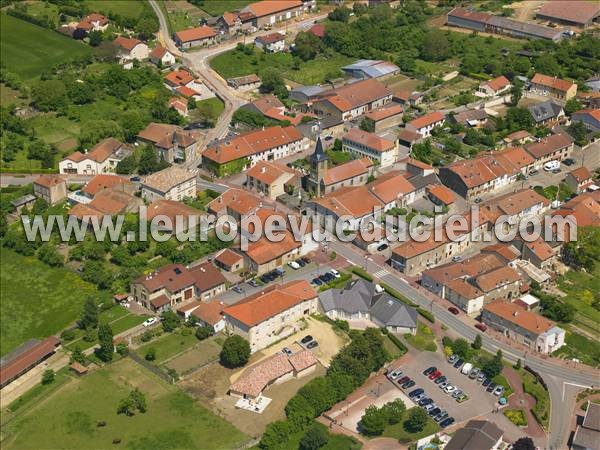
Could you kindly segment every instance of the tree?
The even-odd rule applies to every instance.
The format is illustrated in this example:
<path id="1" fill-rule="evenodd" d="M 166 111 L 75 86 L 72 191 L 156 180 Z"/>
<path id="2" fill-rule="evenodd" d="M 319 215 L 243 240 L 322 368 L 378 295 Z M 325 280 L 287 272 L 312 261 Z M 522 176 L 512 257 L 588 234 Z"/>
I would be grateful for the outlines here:
<path id="1" fill-rule="evenodd" d="M 519 78 L 515 77 L 512 82 L 511 93 L 511 106 L 517 106 L 518 103 L 522 97 L 523 91 L 523 83 Z"/>
<path id="2" fill-rule="evenodd" d="M 424 409 L 416 407 L 410 410 L 407 419 L 404 423 L 405 430 L 412 433 L 416 433 L 422 431 L 427 423 L 428 416 Z"/>
<path id="3" fill-rule="evenodd" d="M 81 316 L 78 322 L 79 328 L 87 330 L 88 329 L 92 329 L 98 327 L 98 319 L 99 311 L 96 302 L 98 301 L 92 297 L 88 297 L 85 302 Z"/>
<path id="4" fill-rule="evenodd" d="M 388 422 L 387 419 L 387 412 L 373 405 L 372 405 L 367 407 L 364 414 L 361 419 L 360 426 L 361 424 L 361 431 L 365 434 L 371 436 L 377 436 L 382 434 Z"/>
<path id="5" fill-rule="evenodd" d="M 458 338 L 453 342 L 452 346 L 453 352 L 459 356 L 464 359 L 468 357 L 470 353 L 469 344 L 466 340 L 462 338 Z"/>
<path id="6" fill-rule="evenodd" d="M 64 264 L 64 258 L 56 249 L 52 244 L 45 243 L 37 250 L 38 259 L 48 265 L 52 267 L 62 267 Z"/>
<path id="7" fill-rule="evenodd" d="M 534 450 L 537 448 L 536 447 L 533 441 L 530 437 L 522 437 L 517 440 L 513 445 L 513 450 Z"/>
<path id="8" fill-rule="evenodd" d="M 472 344 L 472 348 L 476 350 L 479 350 L 482 346 L 482 339 L 480 334 L 477 334 Z"/>
<path id="9" fill-rule="evenodd" d="M 161 316 L 161 320 L 162 326 L 165 332 L 171 332 L 175 330 L 175 329 L 181 325 L 181 321 L 178 315 L 174 311 L 169 310 L 162 313 Z"/>
<path id="10" fill-rule="evenodd" d="M 104 262 L 91 260 L 89 260 L 84 263 L 83 267 L 82 276 L 83 279 L 97 285 L 101 289 L 105 289 L 109 288 L 112 283 L 113 279 L 112 275 L 106 266 Z"/>
<path id="11" fill-rule="evenodd" d="M 503 368 L 502 359 L 502 355 L 500 352 L 500 355 L 496 354 L 493 358 L 487 358 L 483 360 L 482 365 L 482 369 L 486 376 L 491 379 L 500 374 Z"/>
<path id="12" fill-rule="evenodd" d="M 79 346 L 80 345 L 76 345 L 71 355 L 70 359 L 70 363 L 76 362 L 80 364 L 85 364 L 86 358 L 84 354 L 81 350 Z"/>
<path id="13" fill-rule="evenodd" d="M 99 348 L 97 348 L 95 352 L 99 359 L 105 362 L 108 362 L 112 360 L 114 351 L 113 334 L 111 327 L 107 324 L 101 324 L 98 330 L 98 334 Z"/>
<path id="14" fill-rule="evenodd" d="M 124 175 L 128 175 L 134 173 L 136 169 L 137 163 L 134 155 L 131 155 L 118 162 L 115 170 L 117 174 Z"/>
<path id="15" fill-rule="evenodd" d="M 572 98 L 566 102 L 564 109 L 566 115 L 570 116 L 575 112 L 580 110 L 584 108 L 583 107 L 581 103 L 575 98 Z"/>
<path id="16" fill-rule="evenodd" d="M 67 97 L 67 90 L 64 83 L 58 80 L 39 81 L 31 90 L 31 96 L 34 106 L 41 111 L 54 111 L 64 106 L 65 106 Z"/>
<path id="17" fill-rule="evenodd" d="M 534 120 L 530 112 L 527 108 L 517 107 L 512 107 L 507 110 L 506 121 L 507 127 L 509 131 L 526 130 L 531 130 L 534 126 Z"/>
<path id="18" fill-rule="evenodd" d="M 328 14 L 328 19 L 332 21 L 342 22 L 347 23 L 349 19 L 352 12 L 349 8 L 345 7 L 338 7 Z"/>
<path id="19" fill-rule="evenodd" d="M 147 404 L 145 396 L 143 392 L 142 392 L 137 388 L 136 388 L 130 392 L 130 397 L 132 401 L 134 406 L 139 412 L 144 413 L 147 411 Z"/>
<path id="20" fill-rule="evenodd" d="M 214 334 L 214 330 L 212 326 L 201 326 L 196 329 L 195 335 L 199 340 L 203 340 L 206 339 Z"/>
<path id="21" fill-rule="evenodd" d="M 373 133 L 375 132 L 375 122 L 371 119 L 367 117 L 366 117 L 361 121 L 360 126 L 359 126 L 361 130 Z"/>
<path id="22" fill-rule="evenodd" d="M 157 18 L 155 14 L 151 12 L 145 12 L 141 14 L 141 15 L 136 25 L 135 26 L 135 30 L 138 35 L 140 39 L 145 40 L 151 39 L 154 33 L 158 32 L 159 28 L 159 23 Z"/>
<path id="23" fill-rule="evenodd" d="M 578 146 L 583 146 L 587 143 L 588 139 L 588 132 L 583 122 L 579 121 L 573 121 L 571 125 L 569 126 L 567 130 L 569 134 L 573 139 Z"/>
<path id="24" fill-rule="evenodd" d="M 552 76 L 560 76 L 561 67 L 557 60 L 553 54 L 545 53 L 536 59 L 535 63 L 535 67 L 537 72 Z"/>
<path id="25" fill-rule="evenodd" d="M 151 145 L 146 145 L 142 150 L 139 161 L 138 167 L 138 171 L 140 175 L 145 175 L 153 173 L 163 169 L 169 167 L 169 164 L 165 161 L 161 159 L 159 162 L 156 151 Z"/>
<path id="26" fill-rule="evenodd" d="M 247 340 L 238 335 L 234 335 L 227 338 L 224 343 L 220 355 L 220 361 L 223 366 L 230 368 L 234 368 L 244 366 L 248 361 L 251 353 L 250 346 Z"/>
<path id="27" fill-rule="evenodd" d="M 387 403 L 381 408 L 385 411 L 387 418 L 388 424 L 392 425 L 398 423 L 406 410 L 406 407 L 404 403 L 401 399 L 397 399 L 393 401 Z"/>
<path id="28" fill-rule="evenodd" d="M 324 446 L 328 441 L 329 437 L 327 431 L 323 425 L 315 423 L 309 427 L 301 439 L 299 445 L 299 450 L 316 450 Z"/>
<path id="29" fill-rule="evenodd" d="M 135 408 L 132 400 L 129 396 L 127 397 L 122 399 L 119 403 L 117 409 L 117 414 L 123 414 L 127 416 L 132 416 L 136 413 L 134 412 Z"/>
<path id="30" fill-rule="evenodd" d="M 267 67 L 263 72 L 261 76 L 262 83 L 259 90 L 263 93 L 273 93 L 281 99 L 283 98 L 287 98 L 289 94 L 285 85 L 285 83 L 281 75 L 278 70 L 273 67 Z"/>
<path id="31" fill-rule="evenodd" d="M 153 348 L 149 348 L 146 353 L 145 355 L 145 359 L 148 361 L 155 361 L 156 357 L 156 350 Z"/>
<path id="32" fill-rule="evenodd" d="M 300 31 L 296 37 L 294 43 L 294 54 L 298 56 L 302 61 L 308 61 L 314 59 L 321 50 L 323 46 L 322 41 L 318 37 L 311 33 Z"/>
<path id="33" fill-rule="evenodd" d="M 89 42 L 90 46 L 95 47 L 99 46 L 102 42 L 103 41 L 103 37 L 102 32 L 101 32 L 97 30 L 94 30 L 89 33 Z"/>
<path id="34" fill-rule="evenodd" d="M 48 369 L 43 372 L 41 384 L 45 385 L 49 384 L 53 382 L 55 378 L 55 374 L 54 370 L 50 369 Z"/>
<path id="35" fill-rule="evenodd" d="M 421 49 L 421 57 L 427 61 L 443 61 L 449 57 L 449 43 L 446 34 L 442 33 L 438 30 L 430 30 L 425 36 Z"/>
<path id="36" fill-rule="evenodd" d="M 517 370 L 520 370 L 522 366 L 522 362 L 520 358 L 519 358 L 516 363 L 514 367 L 516 371 Z"/>
<path id="37" fill-rule="evenodd" d="M 121 342 L 116 346 L 116 350 L 119 355 L 124 356 L 128 354 L 129 350 L 129 349 L 126 343 L 122 342 Z"/>

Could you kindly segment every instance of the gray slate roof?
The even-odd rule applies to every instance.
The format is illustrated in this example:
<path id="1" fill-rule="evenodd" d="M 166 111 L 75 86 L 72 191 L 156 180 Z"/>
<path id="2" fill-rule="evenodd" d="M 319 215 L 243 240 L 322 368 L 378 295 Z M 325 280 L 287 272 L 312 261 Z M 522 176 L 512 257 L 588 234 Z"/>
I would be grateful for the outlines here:
<path id="1" fill-rule="evenodd" d="M 498 441 L 503 435 L 503 431 L 491 422 L 484 420 L 471 420 L 466 424 L 464 428 L 458 429 L 445 448 L 447 450 L 491 450 Z"/>
<path id="2" fill-rule="evenodd" d="M 417 318 L 418 314 L 416 309 L 408 306 L 402 303 L 385 292 L 371 308 L 371 315 L 372 319 L 375 319 L 386 326 L 413 328 L 417 328 Z"/>
<path id="3" fill-rule="evenodd" d="M 551 100 L 547 100 L 547 101 L 533 105 L 527 107 L 532 115 L 535 122 L 537 123 L 557 117 L 562 110 L 562 106 L 558 104 Z"/>

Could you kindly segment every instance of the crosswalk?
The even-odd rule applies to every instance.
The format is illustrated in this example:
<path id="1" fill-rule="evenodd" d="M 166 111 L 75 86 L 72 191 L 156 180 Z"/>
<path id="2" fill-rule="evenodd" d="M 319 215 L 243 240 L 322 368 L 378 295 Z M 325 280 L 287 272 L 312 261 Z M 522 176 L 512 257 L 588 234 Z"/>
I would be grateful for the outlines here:
<path id="1" fill-rule="evenodd" d="M 378 278 L 382 278 L 390 274 L 389 273 L 389 272 L 383 269 L 380 270 L 372 274 Z"/>
<path id="2" fill-rule="evenodd" d="M 201 169 L 199 168 L 194 168 L 189 170 L 192 174 L 196 175 L 200 173 Z"/>

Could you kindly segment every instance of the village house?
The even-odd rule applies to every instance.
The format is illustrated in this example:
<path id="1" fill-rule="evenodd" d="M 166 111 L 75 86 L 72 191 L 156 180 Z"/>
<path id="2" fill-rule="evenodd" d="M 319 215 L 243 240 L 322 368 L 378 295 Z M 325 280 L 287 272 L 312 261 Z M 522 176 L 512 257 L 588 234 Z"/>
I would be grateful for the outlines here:
<path id="1" fill-rule="evenodd" d="M 480 210 L 478 216 L 473 216 L 469 213 L 463 214 L 467 226 L 463 227 L 458 221 L 443 224 L 441 236 L 437 236 L 432 230 L 430 238 L 424 241 L 408 240 L 393 248 L 389 264 L 395 269 L 409 276 L 415 276 L 430 268 L 435 267 L 461 254 L 476 242 L 480 242 L 482 234 L 490 229 L 490 220 Z M 447 228 L 454 234 L 453 239 L 449 239 Z"/>
<path id="2" fill-rule="evenodd" d="M 191 198 L 196 198 L 196 175 L 178 166 L 172 166 L 147 176 L 141 181 L 141 192 L 144 199 L 151 201 L 158 199 L 174 200 L 180 201 L 186 197 Z"/>
<path id="3" fill-rule="evenodd" d="M 547 198 L 528 188 L 514 192 L 510 192 L 482 203 L 480 207 L 487 217 L 498 227 L 501 217 L 508 222 L 503 223 L 503 231 L 508 231 L 519 227 L 520 222 L 529 218 L 542 215 L 548 211 L 550 207 L 550 202 Z"/>
<path id="4" fill-rule="evenodd" d="M 510 90 L 512 86 L 509 80 L 504 76 L 500 76 L 481 83 L 480 84 L 477 92 L 483 96 L 488 97 L 497 96 Z"/>
<path id="5" fill-rule="evenodd" d="M 116 139 L 112 138 L 106 138 L 97 144 L 88 152 L 83 152 L 76 151 L 59 162 L 59 173 L 64 174 L 92 175 L 110 172 L 114 172 L 117 165 L 120 161 L 131 154 L 131 149 Z"/>
<path id="6" fill-rule="evenodd" d="M 367 132 L 357 128 L 351 128 L 342 139 L 342 150 L 348 152 L 357 158 L 367 157 L 381 168 L 385 168 L 394 164 L 398 157 L 398 144 L 396 140 L 392 140 L 380 137 L 373 133 Z"/>
<path id="7" fill-rule="evenodd" d="M 430 136 L 432 131 L 435 127 L 443 125 L 445 121 L 445 117 L 443 113 L 439 111 L 435 111 L 424 115 L 411 121 L 406 124 L 406 129 L 420 134 L 421 136 L 426 137 Z"/>
<path id="8" fill-rule="evenodd" d="M 176 60 L 175 56 L 167 49 L 161 45 L 157 45 L 149 54 L 149 58 L 151 62 L 152 62 L 158 66 L 170 66 L 175 64 Z"/>
<path id="9" fill-rule="evenodd" d="M 349 321 L 352 328 L 352 321 L 370 321 L 377 327 L 384 328 L 391 332 L 403 335 L 407 333 L 415 335 L 417 330 L 417 320 L 418 314 L 416 308 L 408 306 L 384 292 L 378 292 L 374 283 L 361 279 L 357 279 L 350 282 L 341 289 L 330 289 L 323 292 L 319 295 L 319 309 L 332 320 L 344 320 Z"/>
<path id="10" fill-rule="evenodd" d="M 333 120 L 337 122 L 341 122 L 352 119 L 379 108 L 392 101 L 392 93 L 387 87 L 375 79 L 365 79 L 320 93 L 316 99 L 312 102 L 312 110 L 319 118 Z"/>
<path id="11" fill-rule="evenodd" d="M 401 90 L 397 90 L 393 95 L 393 101 L 407 106 L 415 107 L 419 105 L 424 101 L 424 97 L 423 93 L 417 91 Z"/>
<path id="12" fill-rule="evenodd" d="M 108 18 L 101 14 L 95 13 L 91 13 L 82 19 L 75 27 L 77 31 L 87 34 L 92 31 L 97 31 L 104 32 L 108 27 L 110 22 Z"/>
<path id="13" fill-rule="evenodd" d="M 201 217 L 205 215 L 205 213 L 178 201 L 161 199 L 153 200 L 147 207 L 147 220 L 151 222 L 154 221 L 155 226 L 161 231 L 179 233 L 184 232 L 199 225 Z"/>
<path id="14" fill-rule="evenodd" d="M 472 159 L 456 161 L 439 169 L 439 177 L 443 184 L 468 200 L 473 200 L 482 195 L 516 182 L 520 177 L 525 176 L 534 165 L 534 158 L 521 147 L 512 147 L 499 151 L 483 154 Z"/>
<path id="15" fill-rule="evenodd" d="M 522 279 L 518 272 L 494 254 L 480 253 L 470 258 L 457 262 L 453 262 L 430 269 L 425 270 L 422 274 L 421 285 L 428 290 L 454 304 L 469 315 L 477 315 L 486 304 L 497 298 L 506 299 L 512 301 L 519 297 Z"/>
<path id="16" fill-rule="evenodd" d="M 192 97 L 197 100 L 202 99 L 201 94 L 203 87 L 203 83 L 192 74 L 186 70 L 182 69 L 178 69 L 170 72 L 164 77 L 165 82 L 165 86 L 175 92 L 187 97 Z"/>
<path id="17" fill-rule="evenodd" d="M 496 450 L 502 447 L 503 430 L 490 421 L 484 420 L 471 420 L 454 432 L 451 439 L 443 449 L 447 450 Z"/>
<path id="18" fill-rule="evenodd" d="M 566 218 L 571 218 L 572 222 L 565 225 L 564 229 L 552 229 L 552 236 L 544 236 L 548 240 L 555 240 L 559 239 L 569 242 L 572 238 L 570 234 L 571 229 L 578 227 L 595 226 L 600 226 L 600 190 L 596 190 L 591 192 L 585 192 L 562 204 L 559 209 L 553 211 L 551 216 L 556 217 L 560 216 Z M 568 264 L 568 260 L 563 262 Z M 563 254 L 564 259 L 567 255 Z"/>
<path id="19" fill-rule="evenodd" d="M 553 247 L 541 237 L 534 241 L 515 241 L 516 245 L 521 247 L 521 259 L 531 262 L 535 266 L 543 270 L 553 270 L 558 261 L 558 251 L 560 250 L 560 246 Z"/>
<path id="20" fill-rule="evenodd" d="M 214 262 L 216 266 L 228 272 L 236 272 L 242 270 L 244 267 L 243 258 L 244 257 L 237 252 L 231 249 L 227 248 L 217 253 L 214 258 Z"/>
<path id="21" fill-rule="evenodd" d="M 324 38 L 326 34 L 326 30 L 324 25 L 319 23 L 312 25 L 312 27 L 307 31 L 320 39 Z"/>
<path id="22" fill-rule="evenodd" d="M 587 188 L 594 184 L 593 177 L 589 170 L 584 166 L 583 166 L 569 172 L 565 178 L 565 182 L 570 189 L 577 194 L 584 192 Z"/>
<path id="23" fill-rule="evenodd" d="M 314 117 L 311 115 L 298 112 L 289 112 L 284 104 L 275 96 L 271 94 L 269 94 L 241 106 L 241 108 L 260 114 L 268 118 L 283 122 L 286 121 L 295 126 L 301 124 L 306 117 Z"/>
<path id="24" fill-rule="evenodd" d="M 586 128 L 589 132 L 594 133 L 600 132 L 600 109 L 590 109 L 586 110 L 581 110 L 576 112 L 572 114 L 571 118 L 572 122 L 582 122 Z"/>
<path id="25" fill-rule="evenodd" d="M 350 65 L 342 67 L 341 70 L 347 75 L 353 78 L 359 79 L 378 78 L 396 74 L 400 72 L 400 68 L 391 62 L 379 60 L 359 60 Z"/>
<path id="26" fill-rule="evenodd" d="M 577 92 L 577 85 L 573 82 L 542 74 L 536 73 L 530 81 L 530 91 L 540 95 L 551 96 L 558 100 L 567 101 L 575 96 Z"/>
<path id="27" fill-rule="evenodd" d="M 399 130 L 398 137 L 398 142 L 400 147 L 408 153 L 412 150 L 413 145 L 417 144 L 423 141 L 424 137 L 418 133 L 405 128 Z"/>
<path id="28" fill-rule="evenodd" d="M 557 133 L 537 140 L 538 141 L 527 144 L 523 147 L 534 159 L 533 168 L 540 170 L 545 163 L 553 160 L 560 161 L 570 158 L 574 147 L 574 143 L 571 137 L 564 133 Z"/>
<path id="29" fill-rule="evenodd" d="M 152 122 L 144 129 L 139 132 L 137 136 L 139 142 L 153 146 L 156 150 L 158 159 L 163 160 L 169 163 L 182 162 L 189 158 L 194 157 L 198 148 L 200 134 L 196 132 L 185 130 L 178 126 L 169 124 L 157 123 Z"/>
<path id="30" fill-rule="evenodd" d="M 186 303 L 177 308 L 177 313 L 186 321 L 195 320 L 196 326 L 204 326 L 211 327 L 215 334 L 224 330 L 225 326 L 225 320 L 222 313 L 227 304 L 215 299 L 208 301 L 193 301 L 189 303 Z"/>
<path id="31" fill-rule="evenodd" d="M 297 186 L 300 175 L 299 173 L 285 165 L 266 161 L 260 161 L 246 172 L 246 185 L 248 189 L 254 190 L 273 200 L 286 193 L 286 185 L 293 189 Z"/>
<path id="32" fill-rule="evenodd" d="M 171 264 L 164 266 L 150 274 L 141 276 L 131 283 L 131 293 L 136 302 L 157 313 L 175 309 L 178 305 L 196 300 L 206 301 L 217 296 L 225 291 L 226 279 L 212 263 L 208 262 L 191 268 L 178 264 Z"/>
<path id="33" fill-rule="evenodd" d="M 224 12 L 223 14 L 217 21 L 218 26 L 229 35 L 235 35 L 241 30 L 242 24 L 241 20 L 238 14 L 230 12 Z"/>
<path id="34" fill-rule="evenodd" d="M 300 320 L 317 312 L 318 304 L 318 294 L 307 280 L 298 280 L 279 285 L 274 285 L 266 288 L 262 291 L 247 297 L 241 301 L 224 309 L 223 314 L 226 321 L 226 328 L 228 332 L 239 335 L 249 342 L 252 353 L 260 350 L 300 330 Z"/>
<path id="35" fill-rule="evenodd" d="M 594 402 L 589 399 L 586 403 L 581 405 L 581 409 L 586 411 L 585 412 L 582 423 L 577 420 L 577 426 L 572 438 L 571 449 L 576 450 L 587 450 L 594 449 L 600 441 L 600 404 Z"/>
<path id="36" fill-rule="evenodd" d="M 236 188 L 230 188 L 223 193 L 218 197 L 210 202 L 207 206 L 207 211 L 211 214 L 218 216 L 230 215 L 237 223 L 241 223 L 243 219 L 252 214 L 258 209 L 263 207 L 263 200 L 259 196 L 252 192 Z"/>
<path id="37" fill-rule="evenodd" d="M 249 91 L 255 90 L 259 87 L 261 83 L 261 79 L 255 74 L 250 74 L 250 75 L 238 77 L 227 79 L 227 84 L 236 90 L 244 92 Z"/>
<path id="38" fill-rule="evenodd" d="M 149 48 L 145 43 L 137 39 L 120 36 L 113 41 L 117 48 L 117 57 L 119 60 L 120 64 L 125 65 L 125 68 L 130 68 L 133 60 L 141 61 L 149 57 Z"/>
<path id="39" fill-rule="evenodd" d="M 546 20 L 553 23 L 562 25 L 573 26 L 584 28 L 592 25 L 600 19 L 600 5 L 595 2 L 591 2 L 578 0 L 572 1 L 554 0 L 551 2 L 543 3 L 536 14 L 536 19 L 541 20 Z"/>
<path id="40" fill-rule="evenodd" d="M 454 203 L 456 198 L 455 193 L 446 187 L 440 184 L 434 184 L 426 187 L 427 197 L 435 204 L 439 206 L 448 208 Z"/>
<path id="41" fill-rule="evenodd" d="M 279 22 L 291 19 L 300 16 L 304 11 L 304 3 L 300 0 L 267 0 L 249 4 L 240 10 L 239 16 L 242 22 L 242 27 L 247 24 L 256 28 L 263 28 L 266 26 L 271 26 Z"/>
<path id="42" fill-rule="evenodd" d="M 549 354 L 563 346 L 565 343 L 565 331 L 557 326 L 555 323 L 543 317 L 532 311 L 528 311 L 516 304 L 508 302 L 502 299 L 498 299 L 484 306 L 482 312 L 481 321 L 492 328 L 502 333 L 508 338 L 526 346 L 535 351 L 545 354 Z"/>
<path id="43" fill-rule="evenodd" d="M 206 46 L 216 43 L 217 35 L 214 29 L 205 25 L 203 26 L 184 30 L 174 33 L 174 41 L 179 48 L 188 49 L 193 47 Z"/>
<path id="44" fill-rule="evenodd" d="M 404 110 L 400 104 L 396 103 L 390 103 L 385 106 L 374 110 L 364 115 L 364 117 L 372 121 L 374 126 L 374 131 L 377 132 L 395 127 L 402 123 L 402 117 Z"/>
<path id="45" fill-rule="evenodd" d="M 485 109 L 474 109 L 470 110 L 464 111 L 458 113 L 449 115 L 449 121 L 457 123 L 462 125 L 471 127 L 476 128 L 480 127 L 486 124 L 488 119 L 488 115 Z"/>
<path id="46" fill-rule="evenodd" d="M 31 207 L 35 202 L 37 198 L 31 194 L 27 194 L 17 198 L 10 201 L 11 205 L 14 207 L 17 214 L 21 214 L 23 209 Z"/>
<path id="47" fill-rule="evenodd" d="M 187 117 L 189 113 L 188 106 L 188 100 L 184 97 L 172 97 L 168 102 L 168 106 L 176 110 L 181 116 Z"/>
<path id="48" fill-rule="evenodd" d="M 379 176 L 368 184 L 366 186 L 369 192 L 375 196 L 380 201 L 384 211 L 394 208 L 405 208 L 417 200 L 418 196 L 416 195 L 417 189 L 410 181 L 402 171 L 391 171 Z"/>
<path id="49" fill-rule="evenodd" d="M 505 144 L 514 146 L 521 145 L 534 141 L 535 139 L 528 131 L 524 130 L 520 130 L 507 135 L 503 140 Z"/>
<path id="50" fill-rule="evenodd" d="M 290 156 L 301 151 L 305 148 L 305 139 L 294 126 L 285 127 L 275 126 L 267 128 L 250 131 L 220 142 L 213 146 L 206 149 L 202 154 L 202 164 L 205 169 L 222 176 L 228 175 L 246 170 L 260 161 L 272 161 Z"/>
<path id="51" fill-rule="evenodd" d="M 279 384 L 294 378 L 297 379 L 308 375 L 314 372 L 319 363 L 311 350 L 304 349 L 290 355 L 282 353 L 277 353 L 245 369 L 242 373 L 231 385 L 228 392 L 230 396 L 242 399 L 258 406 L 262 400 L 262 392 L 269 386 L 273 384 Z"/>
<path id="52" fill-rule="evenodd" d="M 36 197 L 41 198 L 50 205 L 53 205 L 67 198 L 67 187 L 65 179 L 58 175 L 40 175 L 33 183 L 33 192 Z"/>
<path id="53" fill-rule="evenodd" d="M 563 107 L 559 104 L 552 100 L 547 100 L 547 101 L 532 105 L 527 107 L 533 118 L 536 126 L 543 126 L 551 128 L 565 118 L 565 113 Z"/>
<path id="54" fill-rule="evenodd" d="M 285 50 L 285 36 L 277 32 L 265 35 L 256 37 L 254 41 L 255 46 L 260 49 L 267 53 L 274 53 L 281 52 Z"/>

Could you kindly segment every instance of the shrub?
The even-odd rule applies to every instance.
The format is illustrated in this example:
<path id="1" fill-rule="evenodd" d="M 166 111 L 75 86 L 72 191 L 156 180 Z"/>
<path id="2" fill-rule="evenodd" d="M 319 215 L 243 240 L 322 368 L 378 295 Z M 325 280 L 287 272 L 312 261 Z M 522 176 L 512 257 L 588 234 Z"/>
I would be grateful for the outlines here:
<path id="1" fill-rule="evenodd" d="M 70 329 L 66 330 L 65 330 L 61 333 L 60 338 L 65 341 L 71 341 L 75 338 L 75 334 L 74 330 Z"/>
<path id="2" fill-rule="evenodd" d="M 523 427 L 527 426 L 527 421 L 525 413 L 522 409 L 507 409 L 502 413 L 514 424 Z"/>
<path id="3" fill-rule="evenodd" d="M 48 369 L 43 372 L 42 379 L 42 384 L 45 385 L 52 383 L 55 379 L 55 374 L 54 370 L 50 369 Z"/>
<path id="4" fill-rule="evenodd" d="M 417 312 L 423 317 L 431 323 L 435 323 L 435 318 L 432 313 L 424 309 L 419 307 L 418 309 L 417 307 Z"/>
<path id="5" fill-rule="evenodd" d="M 198 327 L 195 333 L 195 335 L 199 340 L 203 340 L 206 339 L 214 334 L 214 330 L 212 326 L 200 326 L 202 327 Z"/>
<path id="6" fill-rule="evenodd" d="M 351 271 L 356 275 L 368 281 L 373 281 L 373 277 L 367 272 L 363 269 L 358 267 L 352 267 Z"/>
<path id="7" fill-rule="evenodd" d="M 250 346 L 247 340 L 238 335 L 234 335 L 227 338 L 224 343 L 220 355 L 220 361 L 223 366 L 230 368 L 234 368 L 243 366 L 248 362 L 251 352 Z"/>
<path id="8" fill-rule="evenodd" d="M 416 433 L 422 431 L 427 423 L 428 416 L 424 409 L 417 407 L 410 409 L 407 420 L 403 423 L 405 430 L 411 433 Z"/>
<path id="9" fill-rule="evenodd" d="M 145 355 L 145 359 L 148 361 L 155 361 L 156 357 L 156 350 L 153 348 L 149 348 Z"/>

